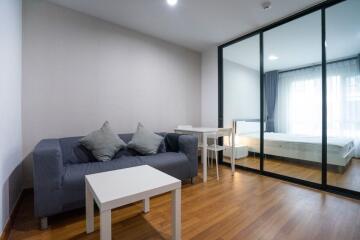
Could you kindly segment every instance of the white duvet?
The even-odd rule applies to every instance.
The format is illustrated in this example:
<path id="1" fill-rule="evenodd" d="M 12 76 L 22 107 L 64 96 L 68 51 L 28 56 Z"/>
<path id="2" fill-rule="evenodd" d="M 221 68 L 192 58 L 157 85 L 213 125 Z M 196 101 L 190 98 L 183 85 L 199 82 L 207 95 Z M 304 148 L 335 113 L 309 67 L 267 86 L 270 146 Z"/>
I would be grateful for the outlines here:
<path id="1" fill-rule="evenodd" d="M 297 146 L 316 148 L 321 148 L 322 140 L 321 136 L 315 136 L 297 135 L 291 134 L 279 133 L 269 132 L 271 133 L 266 132 L 264 135 L 264 139 L 265 145 L 284 145 L 283 148 L 287 145 Z M 328 137 L 327 141 L 328 143 L 328 150 L 340 151 L 345 152 L 349 151 L 353 146 L 353 140 L 348 138 L 332 137 Z M 240 141 L 245 145 L 252 145 L 259 144 L 260 140 L 260 133 L 251 133 L 253 134 L 240 135 Z"/>
<path id="2" fill-rule="evenodd" d="M 295 135 L 280 133 L 276 133 L 272 132 L 270 133 L 265 133 L 264 135 L 264 139 L 268 140 L 277 141 L 294 142 L 301 143 L 305 143 L 322 144 L 322 138 L 319 136 L 313 136 L 299 135 Z M 341 147 L 343 147 L 347 145 L 352 142 L 352 139 L 335 137 L 328 137 L 327 139 L 328 145 L 335 145 Z"/>

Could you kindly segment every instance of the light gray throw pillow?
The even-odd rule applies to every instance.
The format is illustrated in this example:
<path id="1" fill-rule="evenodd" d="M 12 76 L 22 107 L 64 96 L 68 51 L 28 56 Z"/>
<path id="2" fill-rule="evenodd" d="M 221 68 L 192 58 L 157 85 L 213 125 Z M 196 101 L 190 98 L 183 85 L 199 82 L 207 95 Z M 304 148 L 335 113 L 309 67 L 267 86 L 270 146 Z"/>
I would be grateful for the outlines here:
<path id="1" fill-rule="evenodd" d="M 100 161 L 107 161 L 111 160 L 118 151 L 123 148 L 126 147 L 126 143 L 117 135 L 113 133 L 107 120 L 100 129 L 92 132 L 88 135 L 81 139 L 80 138 L 80 143 L 90 150 L 95 158 Z"/>
<path id="2" fill-rule="evenodd" d="M 156 154 L 159 148 L 159 147 L 163 140 L 163 137 L 154 133 L 147 129 L 140 123 L 139 122 L 137 129 L 127 147 L 135 150 L 140 153 L 145 155 L 149 155 Z"/>

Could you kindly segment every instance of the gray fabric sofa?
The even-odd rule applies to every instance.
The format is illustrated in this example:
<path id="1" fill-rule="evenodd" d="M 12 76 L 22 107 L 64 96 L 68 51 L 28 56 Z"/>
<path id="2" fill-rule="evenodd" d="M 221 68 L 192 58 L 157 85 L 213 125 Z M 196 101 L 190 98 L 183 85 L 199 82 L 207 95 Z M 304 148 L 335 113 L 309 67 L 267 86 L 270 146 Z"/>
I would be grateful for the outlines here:
<path id="1" fill-rule="evenodd" d="M 84 207 L 85 203 L 85 175 L 124 168 L 142 165 L 149 165 L 181 180 L 193 179 L 197 174 L 198 165 L 197 158 L 197 138 L 187 135 L 180 135 L 176 136 L 175 147 L 173 139 L 171 146 L 166 146 L 169 134 L 163 133 L 159 133 L 164 137 L 164 141 L 160 147 L 157 154 L 148 156 L 143 156 L 130 149 L 120 150 L 116 155 L 113 160 L 105 162 L 99 162 L 94 159 L 90 152 L 80 145 L 78 141 L 81 137 L 74 137 L 58 139 L 47 139 L 40 141 L 35 148 L 33 153 L 34 167 L 33 171 L 34 179 L 34 205 L 35 215 L 47 223 L 47 217 L 66 211 Z M 131 140 L 132 134 L 121 134 L 119 135 L 126 143 Z M 130 184 L 128 183 L 115 183 L 118 184 Z"/>

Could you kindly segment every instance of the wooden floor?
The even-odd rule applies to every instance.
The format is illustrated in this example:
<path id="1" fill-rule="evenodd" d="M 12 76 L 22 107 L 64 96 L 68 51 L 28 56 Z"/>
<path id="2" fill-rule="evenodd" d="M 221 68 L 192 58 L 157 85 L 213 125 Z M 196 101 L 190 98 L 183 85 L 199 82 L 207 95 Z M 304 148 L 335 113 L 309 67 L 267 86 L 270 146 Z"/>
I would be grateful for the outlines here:
<path id="1" fill-rule="evenodd" d="M 287 240 L 298 239 L 335 240 L 360 239 L 360 201 L 354 200 L 285 182 L 275 179 L 240 170 L 238 170 L 232 178 L 230 168 L 223 166 L 220 170 L 221 177 L 220 182 L 216 181 L 214 169 L 210 169 L 208 183 L 204 184 L 199 177 L 194 185 L 184 183 L 182 191 L 182 239 L 204 239 L 208 240 L 243 239 L 262 239 Z M 171 239 L 170 232 L 170 194 L 151 199 L 151 211 L 146 214 L 142 213 L 142 206 L 138 204 L 115 210 L 112 215 L 112 227 L 113 239 Z M 10 235 L 10 239 L 99 239 L 99 220 L 96 216 L 96 231 L 88 236 L 85 232 L 84 209 L 78 210 L 53 217 L 49 219 L 50 228 L 45 231 L 38 230 L 38 221 L 33 216 L 33 195 L 28 193 L 20 204 L 20 208 Z"/>
<path id="2" fill-rule="evenodd" d="M 300 179 L 318 183 L 321 183 L 321 166 L 308 165 L 301 163 L 296 163 L 278 159 L 266 157 L 264 163 L 264 169 L 267 171 L 277 173 L 282 175 L 289 176 Z M 360 159 L 353 158 L 345 171 L 341 173 L 329 170 L 328 173 L 327 180 L 329 185 L 340 187 L 360 192 Z M 239 165 L 257 169 L 259 169 L 259 157 L 249 156 L 249 157 L 241 159 L 236 160 L 236 164 Z M 229 161 L 227 158 L 225 161 Z"/>

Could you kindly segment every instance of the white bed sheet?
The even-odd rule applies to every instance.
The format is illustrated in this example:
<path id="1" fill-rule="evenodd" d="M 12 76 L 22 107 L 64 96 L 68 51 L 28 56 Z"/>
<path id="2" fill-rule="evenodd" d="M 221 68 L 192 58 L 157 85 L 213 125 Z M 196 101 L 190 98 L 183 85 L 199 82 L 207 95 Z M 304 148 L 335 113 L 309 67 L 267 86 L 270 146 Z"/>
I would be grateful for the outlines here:
<path id="1" fill-rule="evenodd" d="M 296 135 L 281 133 L 268 133 L 264 133 L 264 154 L 293 158 L 309 161 L 317 162 L 321 162 L 321 158 L 322 140 L 320 136 L 312 136 Z M 344 138 L 336 138 L 328 137 L 328 163 L 341 166 L 345 166 L 352 157 L 352 154 L 354 143 L 352 139 Z M 238 135 L 239 143 L 248 147 L 250 152 L 259 152 L 260 144 L 260 133 L 249 133 L 251 134 Z"/>

